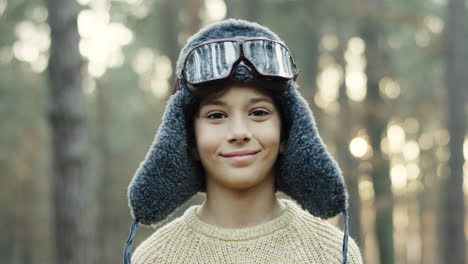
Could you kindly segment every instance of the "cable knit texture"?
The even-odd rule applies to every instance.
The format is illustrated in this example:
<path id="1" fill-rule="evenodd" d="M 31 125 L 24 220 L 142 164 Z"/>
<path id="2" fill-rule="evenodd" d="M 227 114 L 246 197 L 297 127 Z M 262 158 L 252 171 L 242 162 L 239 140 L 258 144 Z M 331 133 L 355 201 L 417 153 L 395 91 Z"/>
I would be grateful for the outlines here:
<path id="1" fill-rule="evenodd" d="M 186 210 L 182 216 L 163 226 L 138 246 L 133 255 L 132 264 L 180 263 L 207 264 L 207 263 L 264 264 L 280 263 L 284 264 L 329 263 L 342 263 L 342 244 L 343 232 L 331 224 L 310 214 L 293 201 L 285 199 L 280 199 L 286 204 L 286 208 L 280 216 L 263 224 L 251 227 L 235 229 L 217 227 L 201 221 L 195 212 L 199 205 L 192 206 Z M 362 263 L 360 251 L 354 240 L 349 238 L 348 263 L 353 264 Z"/>

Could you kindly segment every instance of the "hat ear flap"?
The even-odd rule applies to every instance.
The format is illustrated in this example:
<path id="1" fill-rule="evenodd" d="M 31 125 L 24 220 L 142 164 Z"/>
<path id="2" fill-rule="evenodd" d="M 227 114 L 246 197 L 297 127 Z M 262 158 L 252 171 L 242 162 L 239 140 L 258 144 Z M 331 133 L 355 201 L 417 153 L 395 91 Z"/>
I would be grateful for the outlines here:
<path id="1" fill-rule="evenodd" d="M 160 125 L 154 140 L 145 158 L 140 164 L 128 188 L 129 207 L 133 216 L 142 223 L 149 225 L 163 220 L 177 208 L 199 191 L 202 183 L 201 179 L 202 175 L 199 164 L 195 161 L 192 154 L 187 145 L 187 136 L 186 119 L 184 108 L 188 105 L 193 104 L 194 97 L 188 91 L 184 86 L 179 91 L 171 96 L 167 104 L 161 125 Z"/>
<path id="2" fill-rule="evenodd" d="M 281 92 L 280 99 L 281 103 L 286 111 L 286 115 L 290 118 L 290 128 L 286 148 L 283 154 L 278 160 L 277 167 L 279 171 L 277 178 L 277 184 L 278 190 L 283 192 L 295 200 L 305 209 L 314 215 L 323 218 L 333 217 L 347 208 L 347 198 L 348 196 L 345 183 L 337 163 L 328 152 L 318 132 L 312 112 L 307 102 L 301 95 L 297 89 L 297 84 L 291 81 L 287 90 Z"/>

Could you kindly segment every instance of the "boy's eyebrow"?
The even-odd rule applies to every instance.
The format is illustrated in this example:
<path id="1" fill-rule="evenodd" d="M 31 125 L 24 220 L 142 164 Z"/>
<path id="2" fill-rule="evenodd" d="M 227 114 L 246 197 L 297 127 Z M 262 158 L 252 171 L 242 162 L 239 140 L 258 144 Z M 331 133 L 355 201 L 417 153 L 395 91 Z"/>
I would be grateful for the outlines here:
<path id="1" fill-rule="evenodd" d="M 201 108 L 208 105 L 218 105 L 223 106 L 227 104 L 223 101 L 215 99 L 212 100 L 209 100 L 203 103 L 201 103 L 200 108 Z M 272 104 L 274 104 L 271 100 L 265 97 L 260 97 L 258 98 L 252 98 L 249 100 L 249 104 L 252 104 L 264 101 L 265 102 Z"/>

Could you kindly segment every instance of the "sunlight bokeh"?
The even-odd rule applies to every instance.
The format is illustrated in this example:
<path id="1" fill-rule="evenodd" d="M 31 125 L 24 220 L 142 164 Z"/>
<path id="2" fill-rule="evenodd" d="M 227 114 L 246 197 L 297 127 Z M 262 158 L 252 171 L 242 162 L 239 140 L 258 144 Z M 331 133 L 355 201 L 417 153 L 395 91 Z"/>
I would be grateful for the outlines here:
<path id="1" fill-rule="evenodd" d="M 368 151 L 369 147 L 368 143 L 367 142 L 364 138 L 360 137 L 356 137 L 352 139 L 349 145 L 350 152 L 351 152 L 353 156 L 360 158 L 363 158 Z"/>
<path id="2" fill-rule="evenodd" d="M 77 2 L 81 5 L 87 5 L 92 1 L 90 0 L 77 0 Z"/>
<path id="3" fill-rule="evenodd" d="M 354 54 L 360 55 L 364 53 L 365 49 L 365 43 L 362 38 L 358 37 L 353 37 L 349 40 L 348 45 L 348 50 Z"/>
<path id="4" fill-rule="evenodd" d="M 168 83 L 170 76 L 171 78 L 172 70 L 171 63 L 169 57 L 162 55 L 156 55 L 155 62 L 154 72 L 151 81 L 151 90 L 154 96 L 158 98 L 164 98 L 167 94 L 169 90 L 169 83 Z"/>
<path id="5" fill-rule="evenodd" d="M 419 122 L 416 118 L 412 117 L 406 118 L 403 124 L 404 129 L 407 133 L 412 134 L 416 134 L 419 130 Z"/>
<path id="6" fill-rule="evenodd" d="M 380 80 L 379 85 L 379 89 L 380 93 L 384 98 L 395 99 L 400 95 L 400 86 L 398 82 L 388 77 L 385 77 Z"/>
<path id="7" fill-rule="evenodd" d="M 159 54 L 152 49 L 147 47 L 145 47 L 138 50 L 132 60 L 132 69 L 138 74 L 140 81 L 140 88 L 149 91 L 157 98 L 164 98 L 169 91 L 169 80 L 172 75 L 173 71 L 169 57 L 161 54 Z"/>
<path id="8" fill-rule="evenodd" d="M 33 71 L 39 73 L 45 70 L 47 66 L 48 56 L 48 51 L 50 44 L 50 30 L 48 25 L 42 22 L 38 23 L 32 21 L 26 20 L 17 24 L 15 28 L 15 34 L 17 38 L 12 48 L 13 54 L 16 59 L 29 63 Z"/>
<path id="9" fill-rule="evenodd" d="M 424 18 L 424 22 L 427 27 L 432 33 L 437 34 L 441 33 L 443 31 L 444 27 L 444 21 L 440 18 L 436 16 L 432 15 L 429 15 Z"/>
<path id="10" fill-rule="evenodd" d="M 380 147 L 381 151 L 387 155 L 389 155 L 390 154 L 388 138 L 385 136 L 381 139 L 380 143 Z"/>
<path id="11" fill-rule="evenodd" d="M 332 102 L 337 100 L 338 96 L 339 86 L 342 81 L 342 71 L 341 67 L 337 64 L 331 64 L 322 70 L 317 77 L 318 95 L 321 99 L 325 106 Z"/>
<path id="12" fill-rule="evenodd" d="M 365 74 L 366 61 L 364 56 L 365 46 L 364 42 L 361 38 L 357 37 L 352 37 L 348 42 L 347 49 L 345 53 L 346 67 L 345 81 L 346 85 L 346 92 L 349 98 L 354 101 L 359 102 L 364 100 L 367 92 L 367 77 Z"/>
<path id="13" fill-rule="evenodd" d="M 420 29 L 416 32 L 415 37 L 416 44 L 418 45 L 418 46 L 423 48 L 427 47 L 430 43 L 431 39 L 430 39 L 431 37 L 427 29 Z"/>
<path id="14" fill-rule="evenodd" d="M 348 97 L 354 101 L 359 102 L 363 101 L 365 99 L 366 93 L 366 88 L 367 78 L 363 71 L 357 71 L 352 68 L 348 67 L 346 71 L 346 77 L 347 93 Z"/>
<path id="15" fill-rule="evenodd" d="M 395 124 L 388 126 L 387 130 L 388 148 L 390 153 L 397 153 L 401 151 L 405 143 L 406 137 L 405 131 L 403 129 L 400 125 Z"/>
<path id="16" fill-rule="evenodd" d="M 339 111 L 339 105 L 337 101 L 339 94 L 339 88 L 343 81 L 343 71 L 341 66 L 335 62 L 334 57 L 328 53 L 325 52 L 320 55 L 319 60 L 319 64 L 320 70 L 316 78 L 316 83 L 318 91 L 315 95 L 314 100 L 315 104 L 329 114 L 337 114 Z"/>
<path id="17" fill-rule="evenodd" d="M 124 62 L 125 59 L 122 51 L 122 47 L 131 43 L 133 39 L 133 32 L 121 23 L 110 22 L 110 17 L 108 12 L 104 10 L 85 9 L 80 12 L 78 16 L 78 28 L 81 39 L 79 45 L 80 52 L 84 57 L 88 59 L 88 70 L 89 74 L 97 78 L 102 76 L 108 68 L 115 68 L 121 66 Z"/>
<path id="18" fill-rule="evenodd" d="M 418 140 L 419 145 L 422 151 L 423 150 L 428 150 L 432 148 L 434 144 L 434 139 L 431 133 L 426 132 L 421 134 Z"/>
<path id="19" fill-rule="evenodd" d="M 136 53 L 132 61 L 132 69 L 139 75 L 144 75 L 150 73 L 153 67 L 154 59 L 155 55 L 152 49 L 147 47 L 143 47 L 145 48 L 140 48 Z"/>
<path id="20" fill-rule="evenodd" d="M 446 146 L 449 142 L 450 138 L 449 133 L 447 129 L 440 129 L 436 131 L 434 135 L 435 139 L 435 143 L 440 146 Z"/>
<path id="21" fill-rule="evenodd" d="M 403 151 L 403 155 L 407 161 L 413 161 L 415 160 L 419 157 L 420 151 L 417 141 L 411 140 L 405 143 L 402 150 Z"/>
<path id="22" fill-rule="evenodd" d="M 390 174 L 392 185 L 392 191 L 397 194 L 401 193 L 405 188 L 407 184 L 408 176 L 406 168 L 403 164 L 396 164 L 391 167 Z"/>
<path id="23" fill-rule="evenodd" d="M 407 177 L 408 175 L 408 180 L 417 180 L 419 178 L 420 170 L 420 169 L 417 163 L 409 163 L 406 165 Z"/>
<path id="24" fill-rule="evenodd" d="M 450 157 L 450 153 L 447 147 L 438 147 L 435 151 L 435 157 L 436 157 L 438 161 L 442 162 L 446 162 L 448 161 Z"/>
<path id="25" fill-rule="evenodd" d="M 224 19 L 226 16 L 227 10 L 225 2 L 222 0 L 204 0 L 204 7 L 201 12 L 202 12 L 201 16 L 203 25 L 207 25 L 220 20 Z"/>
<path id="26" fill-rule="evenodd" d="M 330 34 L 325 34 L 321 39 L 320 43 L 322 48 L 327 51 L 333 51 L 338 47 L 339 43 L 339 41 L 336 35 L 334 34 L 328 33 Z"/>
<path id="27" fill-rule="evenodd" d="M 372 200 L 374 197 L 374 190 L 372 181 L 369 178 L 365 177 L 361 177 L 361 179 L 359 182 L 359 193 L 362 200 L 367 201 Z"/>

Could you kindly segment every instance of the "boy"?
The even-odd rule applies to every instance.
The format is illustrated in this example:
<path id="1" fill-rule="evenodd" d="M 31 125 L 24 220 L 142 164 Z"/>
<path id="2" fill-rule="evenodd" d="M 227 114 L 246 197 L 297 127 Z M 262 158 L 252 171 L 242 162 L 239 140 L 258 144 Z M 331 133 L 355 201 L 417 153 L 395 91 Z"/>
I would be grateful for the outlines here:
<path id="1" fill-rule="evenodd" d="M 203 205 L 190 207 L 183 215 L 156 231 L 136 249 L 132 259 L 134 264 L 161 263 L 349 263 L 362 263 L 359 249 L 351 238 L 348 251 L 347 212 L 347 196 L 346 187 L 337 164 L 328 153 L 317 131 L 313 117 L 307 103 L 297 90 L 297 70 L 289 51 L 279 37 L 268 29 L 255 23 L 231 19 L 208 26 L 190 38 L 182 51 L 177 64 L 177 86 L 168 103 L 164 117 L 154 142 L 131 182 L 128 193 L 131 212 L 135 220 L 125 249 L 124 262 L 130 263 L 131 244 L 138 223 L 155 224 L 163 220 L 178 207 L 199 191 L 207 193 Z M 322 219 L 334 216 L 342 211 L 345 221 L 345 234 Z M 276 198 L 276 191 L 282 191 L 296 201 Z"/>

